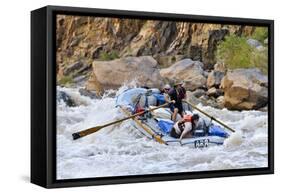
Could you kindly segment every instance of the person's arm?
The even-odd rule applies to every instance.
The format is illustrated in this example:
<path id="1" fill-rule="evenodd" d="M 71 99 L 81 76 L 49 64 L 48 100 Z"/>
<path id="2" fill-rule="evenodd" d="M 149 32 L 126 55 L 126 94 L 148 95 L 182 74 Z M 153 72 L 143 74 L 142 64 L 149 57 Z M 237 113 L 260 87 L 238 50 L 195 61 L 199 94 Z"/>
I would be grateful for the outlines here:
<path id="1" fill-rule="evenodd" d="M 185 122 L 184 121 L 182 118 L 181 120 L 177 121 L 174 128 L 176 129 L 177 134 L 181 134 L 182 132 L 180 129 L 180 125 Z"/>
<path id="2" fill-rule="evenodd" d="M 165 94 L 164 96 L 165 102 L 171 103 L 171 102 L 170 98 L 168 94 Z"/>
<path id="3" fill-rule="evenodd" d="M 174 105 L 176 103 L 175 92 L 174 88 L 173 90 L 172 88 L 168 93 L 169 99 L 170 97 L 170 103 L 171 101 Z"/>
<path id="4" fill-rule="evenodd" d="M 184 98 L 185 100 L 186 98 L 186 90 L 183 86 Z"/>
<path id="5" fill-rule="evenodd" d="M 182 138 L 183 138 L 192 130 L 192 126 L 189 122 L 189 124 L 186 123 L 186 126 L 179 139 L 181 142 Z"/>
<path id="6" fill-rule="evenodd" d="M 168 95 L 169 95 L 171 99 L 173 99 L 175 95 L 175 89 L 171 89 L 168 91 Z"/>
<path id="7" fill-rule="evenodd" d="M 178 124 L 180 124 L 185 123 L 185 120 L 184 119 L 180 119 L 178 122 Z"/>
<path id="8" fill-rule="evenodd" d="M 184 136 L 188 133 L 188 130 L 185 129 L 182 133 L 179 139 L 180 142 Z"/>

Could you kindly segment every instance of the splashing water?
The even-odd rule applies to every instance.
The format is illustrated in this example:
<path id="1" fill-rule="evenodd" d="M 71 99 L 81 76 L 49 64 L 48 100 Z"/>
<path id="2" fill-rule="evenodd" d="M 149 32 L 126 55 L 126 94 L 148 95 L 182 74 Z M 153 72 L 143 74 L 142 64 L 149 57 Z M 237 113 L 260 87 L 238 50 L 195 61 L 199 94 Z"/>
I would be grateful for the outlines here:
<path id="1" fill-rule="evenodd" d="M 176 146 L 167 146 L 148 139 L 141 134 L 133 127 L 129 121 L 105 128 L 93 134 L 75 141 L 72 140 L 72 133 L 88 128 L 116 120 L 124 117 L 115 106 L 115 99 L 105 95 L 102 99 L 92 99 L 80 95 L 77 88 L 64 88 L 58 87 L 57 89 L 66 93 L 73 99 L 78 106 L 74 107 L 69 107 L 61 100 L 57 105 L 57 179 L 84 178 L 112 176 L 137 175 L 179 172 L 202 171 L 246 168 L 267 167 L 268 149 L 268 130 L 268 117 L 267 112 L 253 111 L 229 111 L 225 109 L 220 110 L 200 105 L 198 107 L 224 122 L 228 125 L 237 130 L 237 132 L 231 135 L 225 142 L 223 146 L 217 146 L 204 149 L 194 149 L 186 147 Z M 118 95 L 128 87 L 123 85 L 117 92 Z"/>

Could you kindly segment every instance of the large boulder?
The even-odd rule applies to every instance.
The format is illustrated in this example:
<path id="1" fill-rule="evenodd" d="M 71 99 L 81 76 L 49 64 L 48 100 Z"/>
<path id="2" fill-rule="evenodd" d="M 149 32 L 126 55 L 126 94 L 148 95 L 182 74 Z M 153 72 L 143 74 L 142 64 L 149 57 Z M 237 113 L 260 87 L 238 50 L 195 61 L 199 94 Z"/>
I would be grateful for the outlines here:
<path id="1" fill-rule="evenodd" d="M 252 69 L 238 69 L 227 72 L 226 76 L 222 79 L 221 87 L 224 91 L 224 103 L 225 107 L 229 109 L 240 110 L 245 110 L 258 109 L 265 106 L 268 102 L 268 80 L 267 76 L 263 75 L 259 69 L 254 68 Z"/>
<path id="2" fill-rule="evenodd" d="M 60 85 L 64 86 L 74 84 L 83 85 L 86 80 L 88 79 L 90 74 L 92 70 L 92 67 L 90 63 L 86 63 L 81 61 L 77 61 L 74 63 L 62 66 L 57 66 L 57 80 L 59 84 Z"/>
<path id="3" fill-rule="evenodd" d="M 196 105 L 203 102 L 203 101 L 195 96 L 192 92 L 188 91 L 186 91 L 186 99 L 185 97 L 186 101 L 191 102 L 191 103 Z"/>
<path id="4" fill-rule="evenodd" d="M 103 89 L 112 88 L 117 88 L 121 86 L 126 83 L 131 83 L 129 82 L 135 81 L 138 86 L 159 87 L 163 85 L 163 82 L 157 67 L 157 61 L 150 56 L 143 56 L 139 57 L 127 57 L 109 61 L 93 61 L 93 72 L 91 78 L 87 84 L 86 89 L 91 90 L 95 90 L 97 87 L 94 85 L 100 85 Z"/>
<path id="5" fill-rule="evenodd" d="M 215 71 L 224 72 L 225 73 L 226 72 L 226 68 L 225 64 L 221 63 L 218 63 L 214 65 L 214 69 Z"/>
<path id="6" fill-rule="evenodd" d="M 66 67 L 63 72 L 64 75 L 69 75 L 70 73 L 74 73 L 73 72 L 78 70 L 82 68 L 83 67 L 83 63 L 80 61 L 77 62 L 72 64 Z"/>
<path id="7" fill-rule="evenodd" d="M 223 95 L 223 93 L 222 89 L 218 89 L 214 87 L 210 88 L 207 92 L 207 95 L 211 97 L 215 97 L 216 98 L 222 95 Z"/>
<path id="8" fill-rule="evenodd" d="M 166 68 L 179 61 L 184 59 L 185 58 L 187 57 L 184 55 L 166 55 L 162 56 L 160 55 L 155 55 L 157 56 L 153 56 L 157 61 L 160 67 L 162 68 Z"/>
<path id="9" fill-rule="evenodd" d="M 193 93 L 193 94 L 196 98 L 200 98 L 202 96 L 206 94 L 206 91 L 202 89 L 196 89 Z"/>
<path id="10" fill-rule="evenodd" d="M 88 98 L 95 99 L 99 99 L 100 97 L 97 93 L 96 91 L 90 91 L 84 88 L 80 88 L 79 91 L 80 95 L 90 97 Z"/>
<path id="11" fill-rule="evenodd" d="M 206 79 L 204 75 L 203 67 L 203 63 L 199 61 L 194 61 L 190 59 L 185 59 L 180 61 L 179 61 L 174 64 L 168 68 L 162 69 L 160 72 L 161 76 L 173 82 L 176 82 L 181 81 L 185 82 L 185 86 L 187 90 L 191 90 L 192 91 L 198 88 L 204 88 L 206 83 Z"/>
<path id="12" fill-rule="evenodd" d="M 224 76 L 224 72 L 214 70 L 210 72 L 207 79 L 207 87 L 210 88 L 214 87 L 218 88 L 220 85 L 221 81 Z"/>
<path id="13" fill-rule="evenodd" d="M 218 107 L 218 108 L 222 108 L 220 109 L 224 108 L 224 96 L 219 96 L 216 100 Z"/>
<path id="14" fill-rule="evenodd" d="M 58 90 L 57 93 L 56 98 L 57 104 L 61 104 L 59 103 L 64 102 L 66 106 L 72 107 L 77 106 L 77 105 L 73 99 L 72 99 L 70 95 L 69 96 L 66 92 Z"/>
<path id="15" fill-rule="evenodd" d="M 215 98 L 211 98 L 206 95 L 203 95 L 199 98 L 194 95 L 194 92 L 188 91 L 186 93 L 186 99 L 189 103 L 190 102 L 195 105 L 201 104 L 205 106 L 211 106 L 217 108 L 221 108 L 216 101 Z"/>

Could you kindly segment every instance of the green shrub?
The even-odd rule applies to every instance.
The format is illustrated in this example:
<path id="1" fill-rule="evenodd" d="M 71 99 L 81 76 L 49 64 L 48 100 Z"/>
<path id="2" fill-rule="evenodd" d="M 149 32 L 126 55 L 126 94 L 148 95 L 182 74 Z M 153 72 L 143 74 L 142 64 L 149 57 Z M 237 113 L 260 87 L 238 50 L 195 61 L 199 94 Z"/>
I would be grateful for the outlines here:
<path id="1" fill-rule="evenodd" d="M 268 50 L 266 46 L 265 49 L 266 50 L 260 51 L 255 50 L 252 54 L 251 61 L 251 63 L 255 65 L 255 67 L 259 68 L 263 73 L 267 74 L 268 72 Z"/>
<path id="2" fill-rule="evenodd" d="M 252 50 L 251 46 L 247 44 L 247 39 L 243 37 L 239 37 L 235 35 L 230 35 L 225 38 L 225 40 L 220 42 L 217 49 L 217 60 L 226 64 L 228 68 L 232 69 L 237 68 L 249 68 L 251 57 L 250 57 Z"/>
<path id="3" fill-rule="evenodd" d="M 266 27 L 256 27 L 254 32 L 251 37 L 254 39 L 255 39 L 261 42 L 262 43 L 264 43 L 264 41 L 267 37 L 268 39 L 268 28 Z"/>
<path id="4" fill-rule="evenodd" d="M 217 48 L 217 52 L 216 57 L 217 57 L 217 61 L 225 64 L 227 68 L 231 69 L 242 68 L 252 68 L 256 67 L 261 69 L 264 73 L 267 73 L 268 56 L 267 49 L 261 51 L 251 47 L 247 42 L 247 40 L 245 37 L 241 37 L 234 35 L 230 35 L 225 38 L 225 40 L 220 42 Z"/>
<path id="5" fill-rule="evenodd" d="M 171 58 L 171 62 L 174 63 L 176 62 L 176 56 L 174 56 Z"/>
<path id="6" fill-rule="evenodd" d="M 110 53 L 110 57 L 113 59 L 115 59 L 119 58 L 118 52 L 115 50 L 114 50 Z"/>
<path id="7" fill-rule="evenodd" d="M 60 85 L 67 85 L 73 83 L 73 78 L 70 76 L 65 76 L 63 77 L 58 81 Z"/>
<path id="8" fill-rule="evenodd" d="M 104 61 L 113 60 L 117 58 L 119 58 L 119 56 L 117 52 L 118 51 L 112 50 L 114 51 L 107 53 L 109 52 L 102 52 L 99 57 L 99 59 Z"/>

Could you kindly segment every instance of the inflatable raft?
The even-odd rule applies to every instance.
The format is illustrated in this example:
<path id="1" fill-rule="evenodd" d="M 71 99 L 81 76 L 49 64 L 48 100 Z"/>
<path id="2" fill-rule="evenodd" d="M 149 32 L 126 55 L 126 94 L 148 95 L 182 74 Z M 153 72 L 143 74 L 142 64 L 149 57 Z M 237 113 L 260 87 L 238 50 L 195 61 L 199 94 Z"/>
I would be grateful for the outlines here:
<path id="1" fill-rule="evenodd" d="M 203 148 L 215 145 L 222 145 L 226 139 L 229 135 L 227 130 L 218 125 L 216 125 L 209 120 L 211 119 L 204 119 L 200 116 L 199 124 L 194 131 L 191 138 L 184 138 L 180 141 L 176 138 L 170 136 L 170 131 L 174 124 L 170 117 L 172 113 L 168 107 L 164 107 L 153 111 L 147 111 L 141 116 L 135 117 L 131 120 L 133 127 L 147 137 L 160 143 L 168 145 L 176 145 L 187 146 L 195 148 Z M 125 91 L 116 97 L 116 105 L 126 116 L 130 116 L 136 113 L 136 107 L 141 107 L 145 110 L 163 104 L 163 96 L 158 89 L 133 88 Z M 189 105 L 185 103 L 183 104 L 186 114 L 193 114 L 191 107 L 187 106 Z"/>

